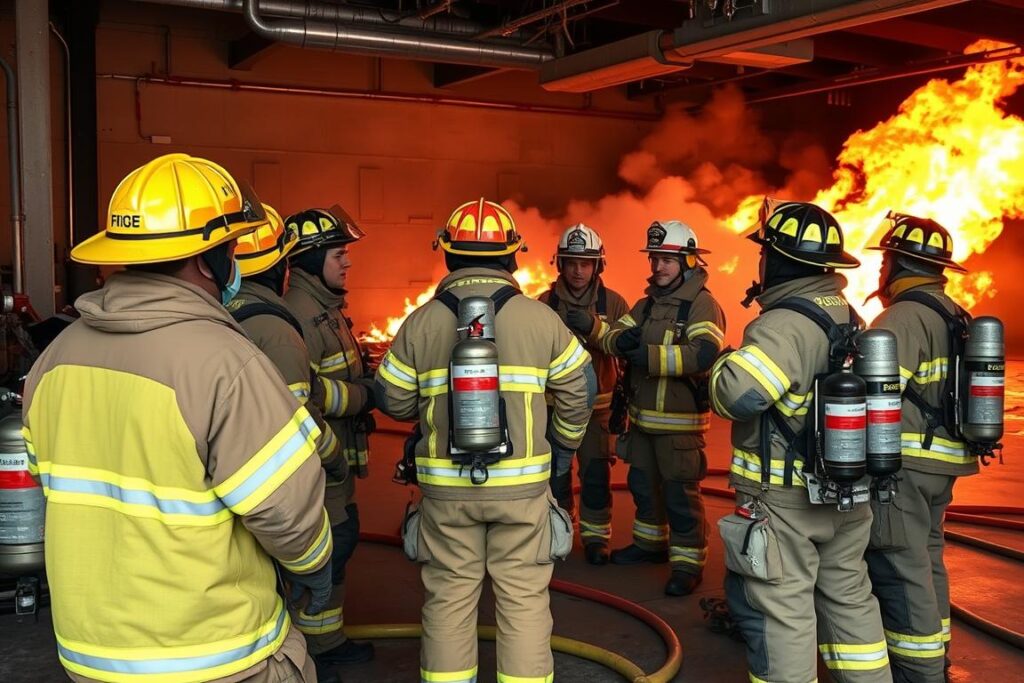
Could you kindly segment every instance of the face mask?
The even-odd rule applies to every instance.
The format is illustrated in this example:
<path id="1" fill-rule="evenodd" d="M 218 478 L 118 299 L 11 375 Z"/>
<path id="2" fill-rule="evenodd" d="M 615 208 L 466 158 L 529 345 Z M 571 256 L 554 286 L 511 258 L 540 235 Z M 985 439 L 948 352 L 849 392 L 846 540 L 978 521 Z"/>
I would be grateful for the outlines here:
<path id="1" fill-rule="evenodd" d="M 221 292 L 221 301 L 225 306 L 233 300 L 240 290 L 242 282 L 242 277 L 239 265 L 233 258 L 232 265 L 233 276 L 231 282 L 227 284 Z"/>

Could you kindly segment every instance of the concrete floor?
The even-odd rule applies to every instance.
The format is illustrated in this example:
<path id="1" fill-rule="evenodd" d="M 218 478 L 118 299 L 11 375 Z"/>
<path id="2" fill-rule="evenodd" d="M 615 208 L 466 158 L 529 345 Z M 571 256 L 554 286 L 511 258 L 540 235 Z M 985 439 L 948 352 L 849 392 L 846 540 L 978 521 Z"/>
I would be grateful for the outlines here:
<path id="1" fill-rule="evenodd" d="M 556 577 L 624 596 L 659 614 L 676 630 L 683 644 L 683 666 L 675 681 L 747 681 L 743 645 L 708 630 L 698 603 L 701 596 L 722 596 L 723 561 L 720 542 L 714 533 L 704 583 L 693 597 L 669 599 L 661 593 L 667 570 L 665 566 L 591 568 L 584 562 L 580 548 L 556 568 Z M 364 543 L 350 565 L 346 622 L 350 624 L 402 623 L 417 622 L 422 593 L 416 568 L 396 549 Z M 1024 598 L 1021 587 L 1024 571 L 1019 564 L 964 546 L 951 544 L 947 554 L 954 600 L 987 618 L 1020 631 Z M 622 654 L 649 672 L 661 666 L 665 651 L 657 635 L 637 620 L 606 607 L 552 592 L 552 606 L 557 634 L 583 640 Z M 1012 365 L 1010 385 L 1005 464 L 986 467 L 981 476 L 963 479 L 956 486 L 955 503 L 1019 505 L 1024 487 L 1024 462 L 1015 457 L 1024 441 L 1024 364 Z M 48 683 L 65 679 L 56 657 L 49 609 L 45 609 L 37 623 L 18 623 L 12 615 L 0 616 L 0 683 Z M 390 483 L 391 467 L 399 452 L 400 437 L 378 434 L 373 441 L 373 476 L 360 483 L 359 501 L 365 531 L 396 534 L 404 507 L 413 490 Z M 954 683 L 1021 680 L 1024 654 L 953 620 Z M 374 663 L 344 669 L 345 683 L 398 683 L 419 679 L 416 641 L 377 641 L 377 657 Z M 563 683 L 618 681 L 623 679 L 601 666 L 556 653 L 556 679 Z M 615 493 L 613 548 L 629 543 L 633 507 L 628 492 Z M 716 420 L 709 441 L 710 466 L 727 467 L 728 426 Z M 1024 536 L 956 525 L 956 529 L 1024 549 Z M 485 643 L 480 646 L 480 683 L 494 680 L 494 647 Z M 493 623 L 493 595 L 486 590 L 480 608 L 480 623 Z M 709 517 L 715 519 L 731 510 L 728 500 L 708 498 Z M 616 481 L 624 481 L 626 468 L 620 463 L 613 474 Z M 724 477 L 711 477 L 706 484 L 725 487 Z M 821 680 L 829 680 L 826 670 L 821 669 Z"/>

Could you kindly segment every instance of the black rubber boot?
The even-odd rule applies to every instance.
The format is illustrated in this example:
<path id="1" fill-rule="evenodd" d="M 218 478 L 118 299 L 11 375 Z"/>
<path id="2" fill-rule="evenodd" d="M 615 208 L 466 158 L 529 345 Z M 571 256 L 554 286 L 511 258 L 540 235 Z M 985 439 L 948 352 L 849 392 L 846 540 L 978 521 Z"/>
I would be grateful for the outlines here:
<path id="1" fill-rule="evenodd" d="M 702 576 L 679 571 L 673 571 L 665 587 L 665 594 L 671 596 L 685 596 L 690 594 L 702 583 Z"/>
<path id="2" fill-rule="evenodd" d="M 610 559 L 613 564 L 624 565 L 634 565 L 644 563 L 664 564 L 668 562 L 668 550 L 654 551 L 645 550 L 634 544 L 632 544 L 626 547 L 612 551 L 610 555 Z"/>
<path id="3" fill-rule="evenodd" d="M 350 639 L 332 649 L 314 656 L 315 663 L 319 666 L 327 667 L 348 664 L 362 663 L 371 661 L 374 657 L 374 645 L 370 642 L 358 642 Z"/>
<path id="4" fill-rule="evenodd" d="M 602 543 L 589 543 L 584 546 L 586 560 L 589 564 L 597 566 L 606 565 L 609 561 L 609 552 L 607 546 Z"/>

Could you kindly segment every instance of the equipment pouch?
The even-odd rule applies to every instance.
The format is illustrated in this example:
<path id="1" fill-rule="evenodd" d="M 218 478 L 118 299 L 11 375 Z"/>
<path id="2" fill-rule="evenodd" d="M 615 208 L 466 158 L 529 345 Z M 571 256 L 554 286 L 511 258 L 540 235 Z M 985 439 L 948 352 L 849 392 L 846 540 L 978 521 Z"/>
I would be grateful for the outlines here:
<path id="1" fill-rule="evenodd" d="M 571 551 L 573 542 L 573 526 L 571 518 L 568 513 L 552 501 L 549 505 L 549 521 L 551 532 L 550 555 L 552 560 L 558 559 L 563 560 L 567 558 Z"/>
<path id="2" fill-rule="evenodd" d="M 402 531 L 403 551 L 405 555 L 410 561 L 417 562 L 424 562 L 429 559 L 424 552 L 421 552 L 420 527 L 422 516 L 421 510 L 410 503 L 407 507 L 405 516 L 402 525 Z"/>
<path id="3" fill-rule="evenodd" d="M 778 541 L 767 517 L 752 520 L 733 513 L 722 518 L 717 522 L 725 550 L 725 563 L 728 569 L 738 574 L 772 584 L 781 583 L 783 567 Z"/>

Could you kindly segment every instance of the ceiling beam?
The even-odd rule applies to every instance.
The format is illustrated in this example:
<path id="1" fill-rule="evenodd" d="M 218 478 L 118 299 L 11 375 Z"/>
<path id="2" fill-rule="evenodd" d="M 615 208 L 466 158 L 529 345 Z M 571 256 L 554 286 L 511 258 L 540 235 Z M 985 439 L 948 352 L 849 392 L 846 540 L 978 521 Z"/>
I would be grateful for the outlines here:
<path id="1" fill-rule="evenodd" d="M 933 49 L 910 45 L 889 40 L 844 32 L 833 32 L 815 38 L 815 53 L 816 57 L 858 65 L 881 66 L 892 66 L 915 60 L 938 56 L 938 52 Z"/>
<path id="2" fill-rule="evenodd" d="M 916 18 L 912 20 L 900 18 L 852 27 L 848 29 L 851 33 L 879 38 L 936 49 L 951 53 L 958 53 L 977 38 L 975 34 L 942 26 L 938 26 L 922 22 Z"/>

